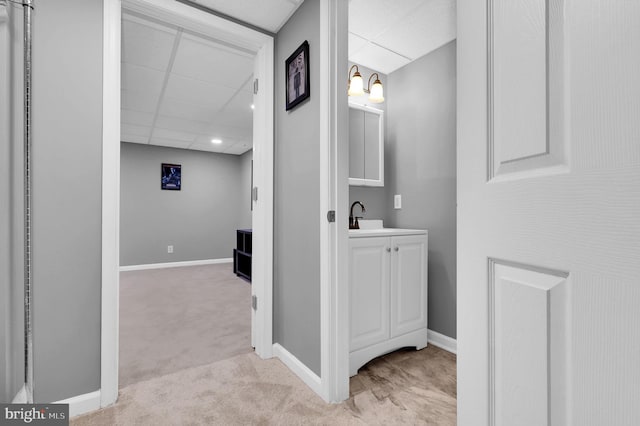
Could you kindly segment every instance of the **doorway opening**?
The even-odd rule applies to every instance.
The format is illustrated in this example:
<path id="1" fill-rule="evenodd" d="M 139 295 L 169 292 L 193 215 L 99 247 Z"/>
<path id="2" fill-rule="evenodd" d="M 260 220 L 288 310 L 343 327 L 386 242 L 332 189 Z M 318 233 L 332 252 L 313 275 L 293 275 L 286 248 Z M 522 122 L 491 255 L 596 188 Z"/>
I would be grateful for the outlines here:
<path id="1" fill-rule="evenodd" d="M 390 16 L 381 6 L 366 17 L 350 2 L 348 29 L 348 65 L 342 70 L 349 77 L 349 163 L 345 166 L 348 170 L 348 202 L 343 206 L 351 212 L 348 255 L 341 258 L 349 264 L 349 371 L 352 395 L 373 389 L 379 381 L 376 370 L 388 368 L 390 362 L 439 365 L 438 376 L 430 376 L 425 369 L 413 371 L 419 379 L 415 389 L 440 393 L 439 408 L 455 421 L 456 283 L 456 22 L 455 2 L 445 2 L 436 11 L 428 2 L 398 5 Z M 385 96 L 372 96 L 374 82 L 381 82 Z M 424 32 L 424 22 L 431 22 L 436 30 L 428 35 Z M 373 33 L 370 23 L 374 15 L 380 24 Z M 358 81 L 365 84 L 361 90 L 356 90 Z"/>
<path id="2" fill-rule="evenodd" d="M 169 22 L 164 22 L 124 10 L 122 15 L 121 94 L 120 303 L 120 338 L 119 387 L 220 360 L 251 351 L 251 288 L 249 283 L 235 276 L 235 265 L 243 266 L 249 258 L 235 256 L 236 230 L 252 228 L 251 176 L 253 113 L 253 66 L 255 52 L 239 49 Z"/>
<path id="3" fill-rule="evenodd" d="M 252 345 L 261 358 L 271 358 L 271 262 L 269 248 L 272 240 L 273 62 L 273 37 L 177 2 L 154 2 L 124 1 L 122 6 L 105 3 L 103 189 L 103 284 L 102 317 L 101 406 L 109 405 L 117 399 L 119 360 L 119 315 L 125 304 L 119 278 L 121 260 L 126 269 L 134 269 L 169 280 L 185 282 L 185 278 L 169 275 L 187 270 L 194 282 L 212 273 L 227 285 L 244 286 L 245 320 L 251 317 L 246 345 L 249 351 Z M 236 228 L 253 228 L 252 284 L 234 281 L 232 257 L 236 241 Z M 180 164 L 181 178 L 180 191 L 161 190 L 161 163 Z M 129 214 L 142 214 L 147 235 L 157 235 L 183 225 L 194 226 L 191 231 L 175 232 L 172 237 L 156 238 L 135 238 L 144 229 L 128 230 Z M 133 194 L 123 187 L 136 179 L 148 196 L 141 201 L 150 205 L 156 196 L 156 208 L 142 212 L 143 207 L 124 198 Z M 228 194 L 216 200 L 213 194 L 201 193 L 212 181 Z M 193 268 L 141 270 L 150 264 L 169 266 L 189 266 Z M 206 327 L 198 332 L 186 326 L 193 342 L 203 338 Z M 201 196 L 200 207 L 188 206 L 189 191 L 194 197 Z M 140 257 L 145 248 L 136 249 L 135 245 L 149 243 L 158 246 Z M 179 316 L 190 310 L 178 302 L 167 306 L 175 308 Z M 169 211 L 182 209 L 191 214 L 181 219 Z M 203 299 L 202 291 L 194 284 L 188 291 Z M 262 189 L 259 203 L 252 196 L 256 187 Z M 251 122 L 249 129 L 238 126 L 247 116 Z M 153 163 L 154 170 L 142 171 L 144 162 Z M 172 243 L 169 238 L 186 238 L 184 243 Z M 193 252 L 199 243 L 206 256 Z M 208 176 L 212 169 L 228 175 Z M 211 308 L 201 301 L 203 316 Z M 228 207 L 232 204 L 245 211 L 241 214 Z M 165 335 L 165 346 L 175 343 Z M 257 299 L 256 309 L 252 309 L 251 299 Z M 154 220 L 158 228 L 146 226 Z M 172 287 L 164 297 L 171 298 Z M 255 81 L 261 81 L 259 92 Z M 218 320 L 224 328 L 224 317 Z M 148 177 L 133 176 L 148 173 Z"/>

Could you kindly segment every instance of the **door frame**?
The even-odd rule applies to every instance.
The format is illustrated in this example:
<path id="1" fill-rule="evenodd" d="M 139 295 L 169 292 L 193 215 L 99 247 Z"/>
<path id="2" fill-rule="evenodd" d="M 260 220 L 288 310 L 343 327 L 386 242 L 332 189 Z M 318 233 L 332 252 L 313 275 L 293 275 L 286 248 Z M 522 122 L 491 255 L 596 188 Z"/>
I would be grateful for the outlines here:
<path id="1" fill-rule="evenodd" d="M 348 207 L 349 197 L 348 174 L 348 145 L 343 142 L 348 139 L 348 102 L 346 90 L 347 80 L 344 71 L 348 69 L 347 54 L 348 3 L 341 0 L 320 0 L 320 76 L 320 208 L 321 214 L 320 225 L 321 373 L 320 394 L 326 402 L 341 402 L 349 398 L 349 354 L 348 251 Z M 330 210 L 335 211 L 335 222 L 330 222 L 323 216 Z"/>
<path id="2" fill-rule="evenodd" d="M 229 43 L 256 52 L 260 96 L 255 96 L 254 123 L 260 123 L 261 131 L 254 131 L 254 186 L 260 187 L 260 200 L 254 203 L 254 228 L 261 237 L 254 243 L 252 291 L 258 295 L 255 348 L 257 354 L 264 359 L 272 357 L 272 321 L 273 263 L 272 259 L 273 231 L 273 86 L 274 41 L 273 36 L 205 12 L 190 6 L 171 0 L 104 0 L 103 5 L 103 130 L 102 157 L 102 228 L 101 373 L 100 406 L 105 407 L 116 402 L 118 394 L 119 314 L 120 150 L 120 108 L 121 16 L 124 9 L 196 29 L 200 32 Z"/>

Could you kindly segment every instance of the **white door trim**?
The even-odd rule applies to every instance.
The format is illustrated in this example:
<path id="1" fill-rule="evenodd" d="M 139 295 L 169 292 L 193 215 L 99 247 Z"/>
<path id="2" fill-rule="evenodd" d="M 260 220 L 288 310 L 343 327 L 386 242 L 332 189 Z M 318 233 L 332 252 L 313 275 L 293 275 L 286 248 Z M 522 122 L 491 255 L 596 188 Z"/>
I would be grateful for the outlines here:
<path id="1" fill-rule="evenodd" d="M 119 226 L 120 204 L 120 93 L 121 5 L 119 1 L 105 0 L 103 4 L 103 127 L 102 156 L 102 246 L 101 333 L 101 373 L 100 406 L 104 407 L 114 403 L 117 399 L 118 391 L 119 315 Z"/>
<path id="2" fill-rule="evenodd" d="M 273 354 L 273 240 L 273 203 L 274 125 L 274 40 L 270 37 L 266 37 L 257 55 L 255 69 L 258 76 L 258 92 L 254 97 L 254 148 L 253 152 L 254 178 L 253 186 L 258 188 L 257 199 L 252 201 L 253 207 L 253 238 L 252 271 L 252 294 L 257 297 L 257 310 L 252 311 L 253 319 L 252 324 L 253 328 L 252 337 L 256 353 L 263 359 L 271 358 Z"/>
<path id="3" fill-rule="evenodd" d="M 343 40 L 339 39 L 343 35 L 340 30 L 341 23 L 346 28 L 346 6 L 338 0 L 321 0 L 320 5 L 320 177 L 320 209 L 322 213 L 320 227 L 321 337 L 321 395 L 327 402 L 339 402 L 347 399 L 349 395 L 348 353 L 348 289 L 346 285 L 348 278 L 347 261 L 348 245 L 347 214 L 348 202 L 347 169 L 344 140 L 348 134 L 346 124 L 347 108 L 345 71 L 347 70 L 346 31 Z M 330 210 L 336 210 L 336 223 L 330 223 L 324 216 Z"/>
<path id="4" fill-rule="evenodd" d="M 101 408 L 116 403 L 118 392 L 118 355 L 119 271 L 120 127 L 120 106 L 121 16 L 123 8 L 193 29 L 198 32 L 255 52 L 260 56 L 258 70 L 264 96 L 258 96 L 254 114 L 259 114 L 257 122 L 263 123 L 263 131 L 254 133 L 260 135 L 260 140 L 254 140 L 254 144 L 263 149 L 254 161 L 254 165 L 261 170 L 254 178 L 255 185 L 261 188 L 261 198 L 258 204 L 261 218 L 256 225 L 262 228 L 263 239 L 258 242 L 260 249 L 254 251 L 253 262 L 254 278 L 253 285 L 256 292 L 262 293 L 261 314 L 256 316 L 257 325 L 256 353 L 263 358 L 271 357 L 272 351 L 272 294 L 273 196 L 273 37 L 181 3 L 169 0 L 104 0 L 103 45 L 103 144 L 102 183 L 102 277 L 101 344 Z"/>

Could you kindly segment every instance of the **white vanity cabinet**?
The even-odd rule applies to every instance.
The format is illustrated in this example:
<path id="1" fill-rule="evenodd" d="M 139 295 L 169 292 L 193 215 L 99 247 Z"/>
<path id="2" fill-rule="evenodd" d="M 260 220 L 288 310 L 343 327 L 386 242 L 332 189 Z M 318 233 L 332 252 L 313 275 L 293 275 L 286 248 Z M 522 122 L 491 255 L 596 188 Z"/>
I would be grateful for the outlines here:
<path id="1" fill-rule="evenodd" d="M 357 374 L 357 370 L 373 358 L 403 347 L 415 347 L 421 349 L 427 346 L 427 253 L 428 241 L 427 232 L 423 230 L 398 230 L 382 229 L 377 232 L 372 230 L 350 232 L 349 246 L 350 268 L 349 292 L 350 302 L 350 376 Z"/>

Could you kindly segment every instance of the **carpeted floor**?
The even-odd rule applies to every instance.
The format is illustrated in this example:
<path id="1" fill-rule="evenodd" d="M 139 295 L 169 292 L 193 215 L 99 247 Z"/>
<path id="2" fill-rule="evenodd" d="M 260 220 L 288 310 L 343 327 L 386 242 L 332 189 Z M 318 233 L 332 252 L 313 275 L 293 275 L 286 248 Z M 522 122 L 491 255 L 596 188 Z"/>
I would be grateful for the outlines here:
<path id="1" fill-rule="evenodd" d="M 120 278 L 120 337 L 119 380 L 120 388 L 156 377 L 162 376 L 189 368 L 209 364 L 241 354 L 251 352 L 250 318 L 251 291 L 250 284 L 234 275 L 231 263 L 214 265 L 122 272 Z"/>
<path id="2" fill-rule="evenodd" d="M 334 425 L 456 425 L 456 356 L 432 346 L 420 351 L 398 351 L 372 361 L 351 379 L 351 398 L 342 404 L 326 404 L 277 359 L 261 360 L 252 352 L 203 366 L 193 368 L 131 385 L 121 390 L 118 403 L 111 407 L 70 420 L 72 425 L 299 425 L 307 424 Z"/>
<path id="3" fill-rule="evenodd" d="M 231 264 L 126 272 L 121 274 L 120 307 L 120 394 L 117 404 L 91 414 L 71 419 L 72 425 L 292 425 L 311 424 L 334 425 L 398 425 L 405 424 L 456 425 L 456 356 L 433 346 L 420 351 L 401 350 L 376 359 L 365 366 L 350 381 L 350 398 L 342 404 L 327 404 L 277 359 L 259 360 L 250 346 L 250 285 L 234 276 Z"/>

